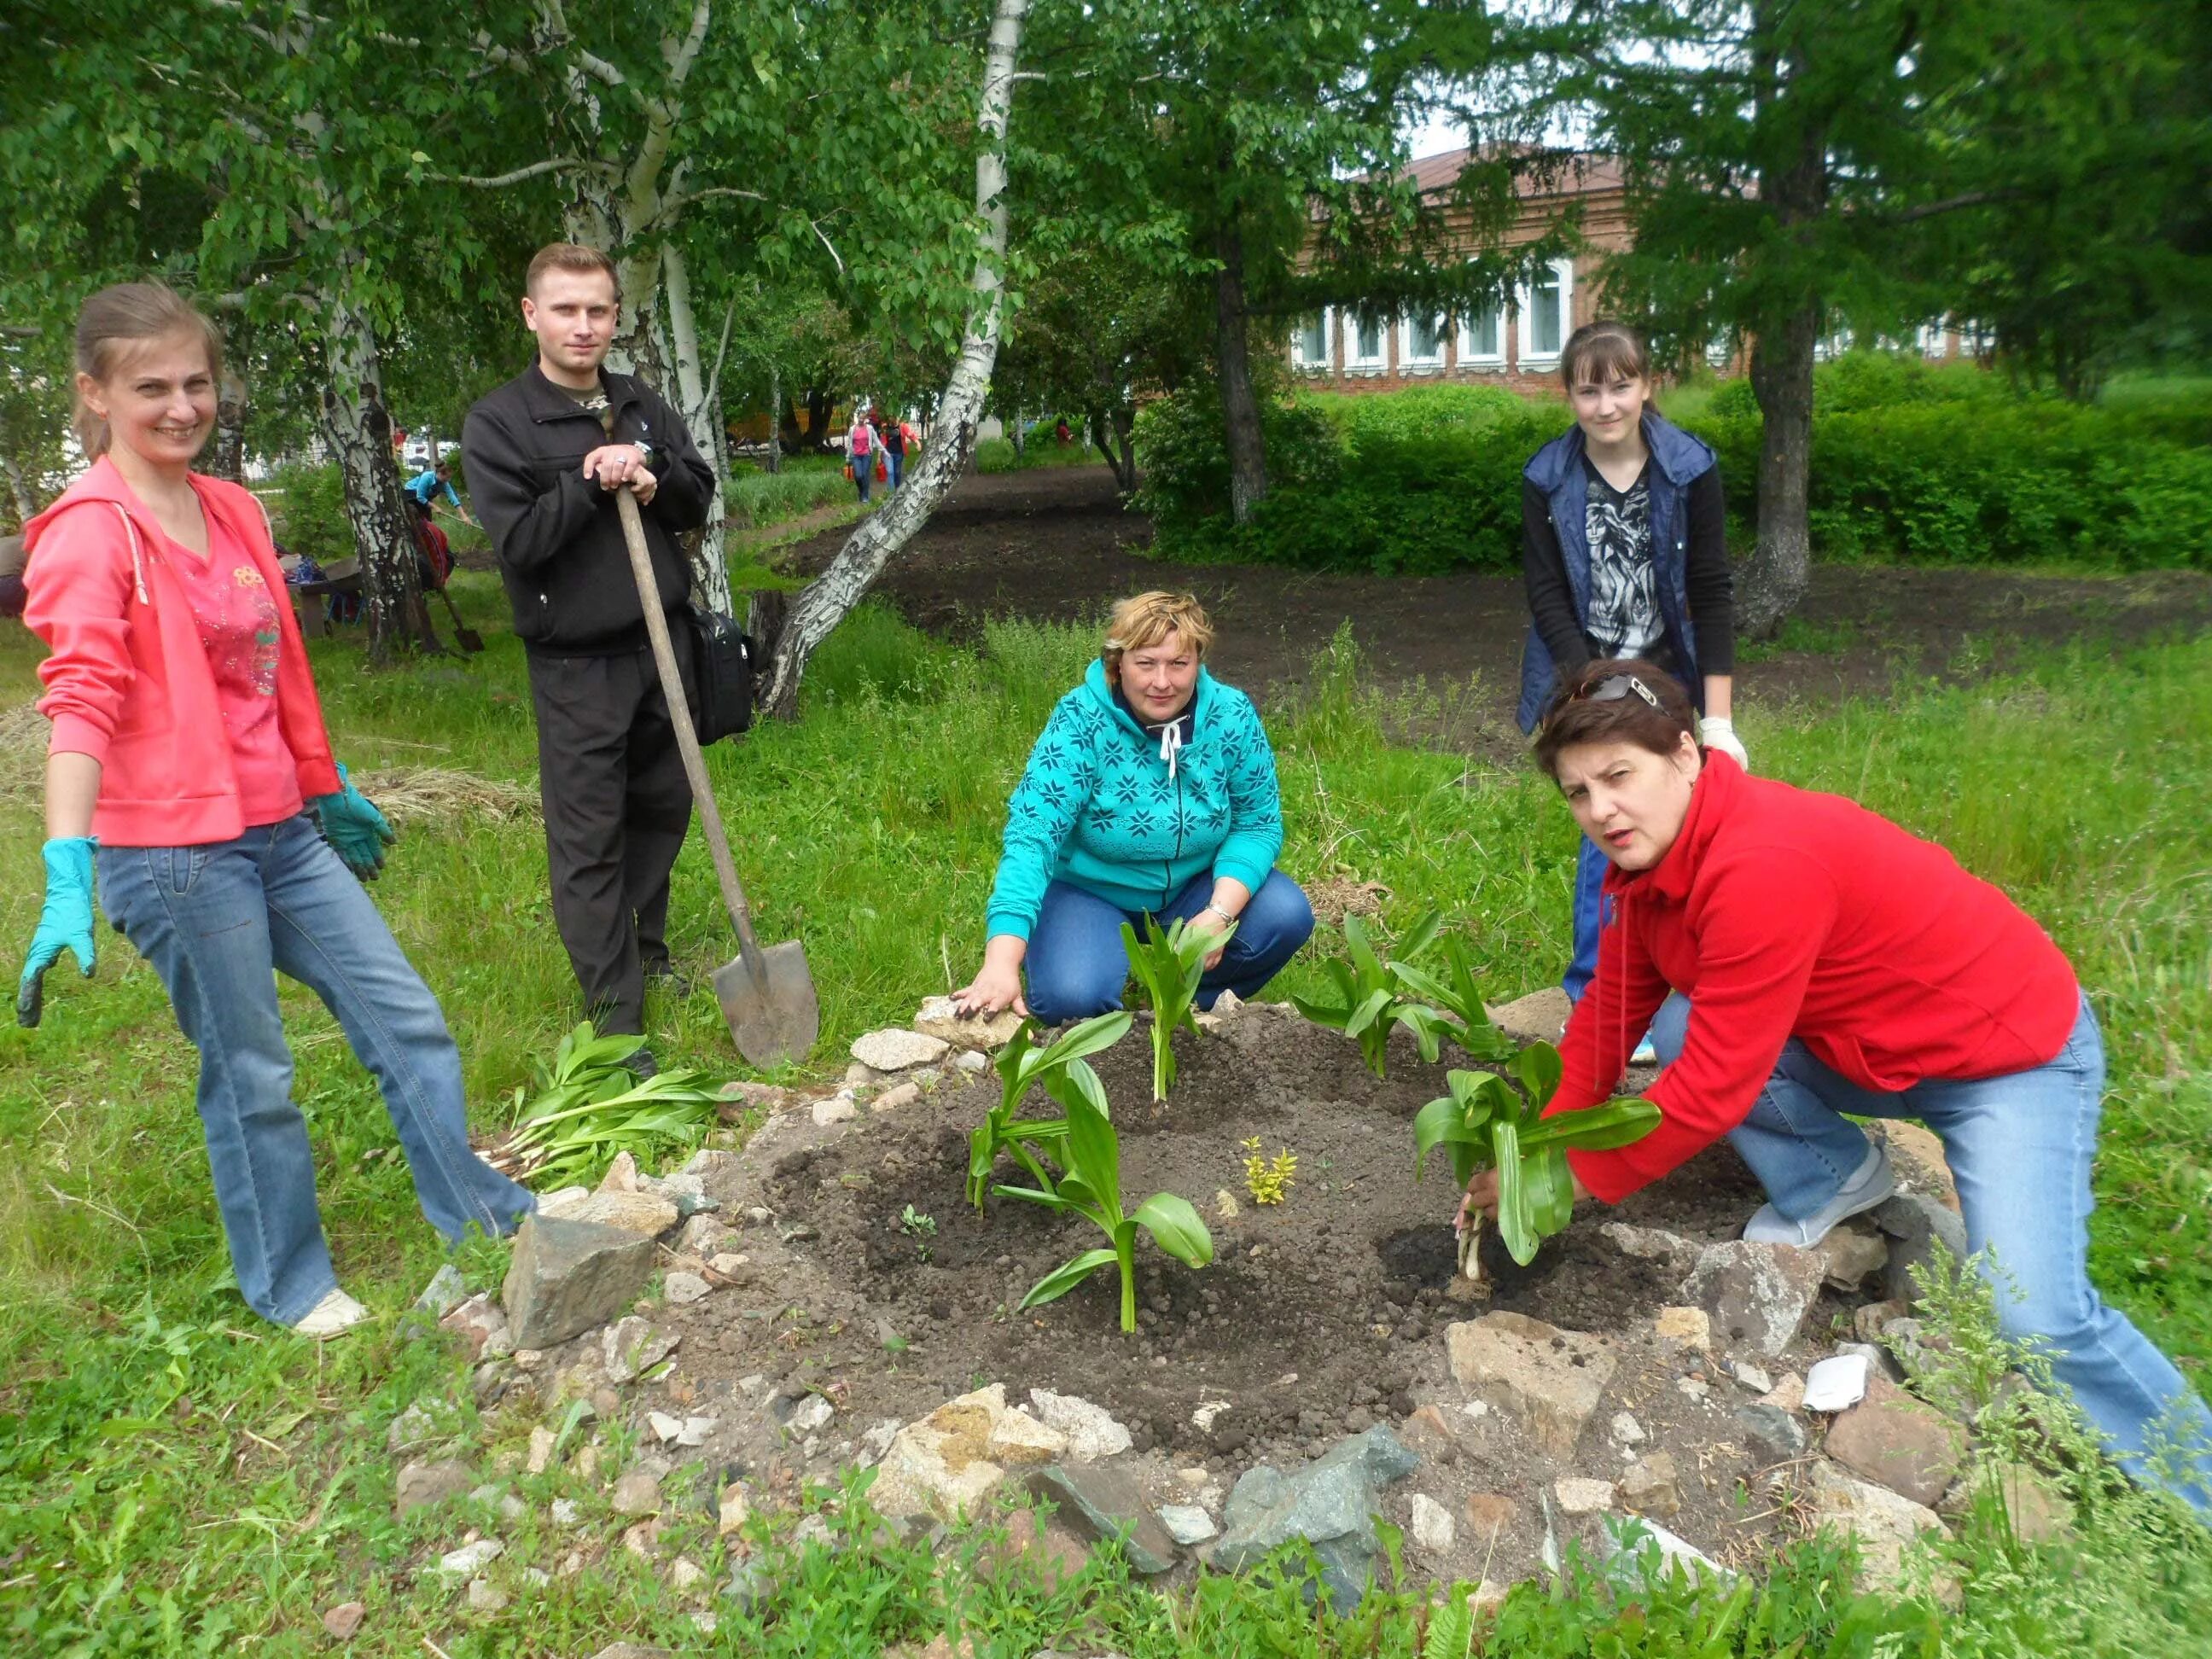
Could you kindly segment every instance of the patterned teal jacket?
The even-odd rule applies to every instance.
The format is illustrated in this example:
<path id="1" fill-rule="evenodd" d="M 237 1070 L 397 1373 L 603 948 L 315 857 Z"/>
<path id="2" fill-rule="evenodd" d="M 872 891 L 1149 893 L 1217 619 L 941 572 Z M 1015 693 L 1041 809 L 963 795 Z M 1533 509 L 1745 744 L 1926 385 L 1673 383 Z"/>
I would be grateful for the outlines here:
<path id="1" fill-rule="evenodd" d="M 1084 683 L 1059 701 L 1010 799 L 1003 852 L 988 906 L 988 933 L 1028 939 L 1049 881 L 1064 879 L 1127 911 L 1158 910 L 1202 871 L 1235 879 L 1256 892 L 1272 870 L 1284 839 L 1279 787 L 1271 746 L 1250 699 L 1200 669 L 1194 699 L 1194 736 L 1170 761 L 1112 695 L 1102 659 L 1093 659 Z"/>

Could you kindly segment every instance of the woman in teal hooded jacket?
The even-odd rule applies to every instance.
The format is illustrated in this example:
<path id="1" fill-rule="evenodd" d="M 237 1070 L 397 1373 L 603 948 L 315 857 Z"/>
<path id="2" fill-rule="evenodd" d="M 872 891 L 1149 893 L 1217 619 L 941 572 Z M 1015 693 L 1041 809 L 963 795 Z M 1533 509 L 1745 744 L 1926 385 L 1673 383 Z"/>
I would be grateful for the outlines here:
<path id="1" fill-rule="evenodd" d="M 981 970 L 954 999 L 963 1013 L 1013 1009 L 1052 1025 L 1118 1008 L 1129 968 L 1120 927 L 1184 920 L 1194 929 L 1231 936 L 1206 961 L 1197 1003 L 1209 1008 L 1224 989 L 1248 998 L 1274 975 L 1312 933 L 1313 914 L 1303 890 L 1273 866 L 1283 841 L 1279 795 L 1271 744 L 1248 696 L 1213 679 L 1202 665 L 1214 629 L 1193 596 L 1152 591 L 1115 606 L 1100 658 L 1056 707 L 1011 799 L 1004 847 L 988 910 L 988 945 Z"/>

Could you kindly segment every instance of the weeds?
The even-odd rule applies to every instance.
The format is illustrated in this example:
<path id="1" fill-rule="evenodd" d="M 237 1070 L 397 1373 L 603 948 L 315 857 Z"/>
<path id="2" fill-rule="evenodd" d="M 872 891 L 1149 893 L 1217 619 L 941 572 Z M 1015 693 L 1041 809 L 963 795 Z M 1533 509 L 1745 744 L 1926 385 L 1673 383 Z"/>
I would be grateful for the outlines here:
<path id="1" fill-rule="evenodd" d="M 641 1046 L 636 1036 L 597 1036 L 586 1021 L 563 1037 L 538 1094 L 526 1105 L 526 1091 L 514 1091 L 516 1129 L 509 1144 L 526 1176 L 553 1186 L 595 1181 L 618 1153 L 628 1151 L 643 1161 L 695 1147 L 717 1120 L 718 1096 L 693 1070 L 672 1070 L 641 1080 L 622 1063 Z"/>

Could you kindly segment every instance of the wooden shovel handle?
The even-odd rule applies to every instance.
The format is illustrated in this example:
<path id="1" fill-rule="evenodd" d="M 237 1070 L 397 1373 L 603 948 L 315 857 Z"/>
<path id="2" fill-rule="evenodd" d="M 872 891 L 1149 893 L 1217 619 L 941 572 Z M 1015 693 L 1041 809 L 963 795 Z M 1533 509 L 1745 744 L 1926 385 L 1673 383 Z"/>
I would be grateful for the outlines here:
<path id="1" fill-rule="evenodd" d="M 722 894 L 747 969 L 757 981 L 765 977 L 746 900 L 741 887 L 692 721 L 644 536 L 638 504 L 632 490 L 625 485 L 616 491 L 617 509 L 663 691 L 693 797 L 702 821 Z"/>

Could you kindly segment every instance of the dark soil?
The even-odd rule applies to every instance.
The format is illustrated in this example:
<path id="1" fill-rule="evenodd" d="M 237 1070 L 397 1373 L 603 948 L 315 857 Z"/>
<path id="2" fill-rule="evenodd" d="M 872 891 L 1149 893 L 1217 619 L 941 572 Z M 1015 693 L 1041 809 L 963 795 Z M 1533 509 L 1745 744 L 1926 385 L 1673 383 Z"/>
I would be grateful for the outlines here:
<path id="1" fill-rule="evenodd" d="M 1177 565 L 1152 559 L 1149 519 L 1121 507 L 1111 476 L 1103 466 L 966 477 L 887 573 L 879 589 L 916 626 L 945 635 L 970 634 L 985 616 L 1088 621 L 1115 599 L 1151 586 L 1189 587 L 1208 605 L 1223 632 L 1213 660 L 1224 678 L 1278 696 L 1304 684 L 1318 655 L 1347 619 L 1374 674 L 1390 685 L 1462 684 L 1479 675 L 1480 716 L 1462 716 L 1450 737 L 1470 749 L 1517 750 L 1510 724 L 1527 613 L 1518 573 L 1471 573 L 1431 578 L 1312 573 L 1260 565 Z M 1826 701 L 1889 690 L 1898 674 L 1962 676 L 2008 667 L 2074 639 L 2125 644 L 2212 625 L 2212 574 L 2174 570 L 2108 577 L 2025 575 L 1992 568 L 1817 565 L 1798 617 L 1825 645 L 1739 663 L 1739 697 L 1747 702 Z M 796 544 L 786 556 L 802 571 L 819 568 L 849 533 L 840 529 Z"/>

